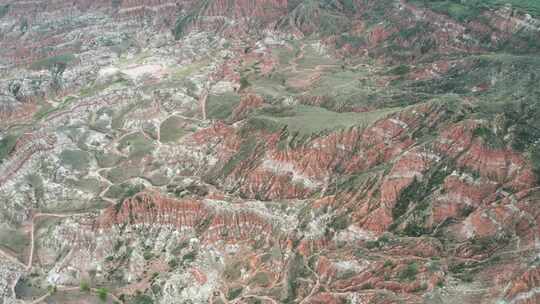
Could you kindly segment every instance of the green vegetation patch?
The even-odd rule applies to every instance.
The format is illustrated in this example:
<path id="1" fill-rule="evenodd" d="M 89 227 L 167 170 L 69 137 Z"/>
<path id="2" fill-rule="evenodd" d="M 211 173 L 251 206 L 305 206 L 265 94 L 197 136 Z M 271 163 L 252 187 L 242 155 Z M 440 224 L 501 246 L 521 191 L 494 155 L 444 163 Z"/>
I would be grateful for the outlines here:
<path id="1" fill-rule="evenodd" d="M 175 142 L 186 134 L 187 134 L 186 130 L 183 127 L 185 123 L 184 119 L 177 116 L 171 116 L 161 123 L 160 128 L 160 141 L 164 143 L 171 142 Z"/>
<path id="2" fill-rule="evenodd" d="M 252 156 L 255 151 L 257 143 L 257 140 L 252 136 L 247 139 L 241 146 L 239 151 L 225 163 L 221 171 L 221 175 L 225 177 L 229 175 L 234 169 L 238 165 L 243 161 L 247 159 Z"/>
<path id="3" fill-rule="evenodd" d="M 289 15 L 288 22 L 284 23 L 285 26 L 295 27 L 302 29 L 307 33 L 316 33 L 324 36 L 335 35 L 346 31 L 351 28 L 351 23 L 349 19 L 346 15 L 354 12 L 356 8 L 353 1 L 345 0 L 346 1 L 328 0 L 304 0 L 294 2 L 289 4 Z"/>
<path id="4" fill-rule="evenodd" d="M 34 118 L 35 120 L 39 120 L 46 117 L 50 114 L 56 110 L 57 109 L 50 104 L 48 103 L 40 103 L 40 106 L 38 111 L 34 114 Z"/>
<path id="5" fill-rule="evenodd" d="M 3 4 L 5 5 L 0 5 L 0 18 L 4 17 L 8 13 L 10 8 L 10 4 Z"/>
<path id="6" fill-rule="evenodd" d="M 241 270 L 242 266 L 244 266 L 242 262 L 240 261 L 235 261 L 225 265 L 225 268 L 223 272 L 223 277 L 228 281 L 233 281 L 239 279 L 241 275 Z"/>
<path id="7" fill-rule="evenodd" d="M 272 50 L 273 55 L 278 58 L 280 65 L 285 65 L 290 63 L 296 56 L 296 51 L 295 49 L 291 50 L 290 48 L 284 47 L 280 47 Z"/>
<path id="8" fill-rule="evenodd" d="M 153 298 L 147 295 L 139 294 L 134 298 L 133 303 L 136 304 L 152 304 L 154 303 Z"/>
<path id="9" fill-rule="evenodd" d="M 287 95 L 288 93 L 286 85 L 286 81 L 289 77 L 289 76 L 279 72 L 274 72 L 268 76 L 264 77 L 258 77 L 251 81 L 252 86 L 252 90 L 256 93 L 262 96 L 269 97 L 265 99 L 277 99 Z"/>
<path id="10" fill-rule="evenodd" d="M 476 128 L 473 132 L 473 136 L 481 138 L 484 144 L 485 145 L 492 148 L 503 148 L 504 146 L 504 141 L 500 138 L 489 128 L 484 126 L 481 126 Z"/>
<path id="11" fill-rule="evenodd" d="M 268 273 L 262 272 L 258 272 L 251 278 L 250 283 L 251 284 L 257 285 L 260 286 L 268 286 L 270 283 L 271 282 Z"/>
<path id="12" fill-rule="evenodd" d="M 141 132 L 136 133 L 125 136 L 120 140 L 118 148 L 121 150 L 125 149 L 129 149 L 129 158 L 135 158 L 142 157 L 146 155 L 151 154 L 154 149 L 154 145 L 155 145 L 154 141 L 148 138 Z"/>
<path id="13" fill-rule="evenodd" d="M 232 300 L 236 298 L 242 294 L 243 288 L 244 287 L 235 287 L 228 290 L 227 298 L 228 300 Z"/>
<path id="14" fill-rule="evenodd" d="M 86 281 L 81 281 L 80 284 L 80 291 L 83 292 L 90 292 L 90 284 Z"/>
<path id="15" fill-rule="evenodd" d="M 365 37 L 352 35 L 345 33 L 344 33 L 337 37 L 336 44 L 336 48 L 341 48 L 345 45 L 349 45 L 354 49 L 362 47 L 367 45 L 367 41 Z"/>
<path id="16" fill-rule="evenodd" d="M 154 258 L 154 254 L 149 250 L 145 250 L 143 253 L 143 258 L 148 261 L 148 260 L 152 260 L 150 259 Z"/>
<path id="17" fill-rule="evenodd" d="M 13 134 L 9 134 L 1 139 L 0 142 L 0 163 L 6 158 L 13 149 L 14 148 L 18 138 L 18 136 Z"/>
<path id="18" fill-rule="evenodd" d="M 70 95 L 65 98 L 56 106 L 52 106 L 50 103 L 46 102 L 40 102 L 39 104 L 40 106 L 39 111 L 34 114 L 34 119 L 37 120 L 42 119 L 54 112 L 56 112 L 68 108 L 66 107 L 78 98 L 75 97 Z"/>
<path id="19" fill-rule="evenodd" d="M 133 184 L 128 182 L 120 184 L 111 186 L 104 195 L 109 198 L 113 199 L 117 199 L 121 201 L 126 198 L 131 197 L 136 194 L 144 190 L 145 186 L 141 184 Z"/>
<path id="20" fill-rule="evenodd" d="M 429 1 L 431 9 L 437 12 L 449 15 L 451 17 L 459 21 L 465 21 L 473 19 L 478 16 L 481 12 L 482 8 L 478 6 L 478 3 L 471 3 L 465 4 L 461 2 L 451 1 Z"/>
<path id="21" fill-rule="evenodd" d="M 87 97 L 96 95 L 96 94 L 100 93 L 106 89 L 113 87 L 121 87 L 126 85 L 130 83 L 127 79 L 119 78 L 111 82 L 103 83 L 94 83 L 89 85 L 85 87 L 80 90 L 79 95 L 81 97 Z"/>
<path id="22" fill-rule="evenodd" d="M 225 93 L 220 95 L 209 95 L 207 101 L 207 118 L 212 119 L 219 119 L 224 120 L 230 117 L 235 107 L 239 104 L 240 100 L 240 95 L 233 93 Z"/>
<path id="23" fill-rule="evenodd" d="M 479 56 L 472 56 L 467 59 L 465 67 L 459 66 L 452 69 L 442 78 L 425 81 L 419 81 L 412 85 L 410 89 L 428 94 L 437 95 L 448 93 L 457 94 L 465 96 L 474 96 L 478 101 L 474 108 L 475 116 L 489 122 L 501 121 L 501 125 L 497 126 L 501 138 L 513 139 L 512 145 L 514 149 L 524 150 L 540 137 L 540 88 L 537 84 L 539 76 L 540 64 L 540 58 L 536 56 L 520 56 L 505 54 L 490 54 Z M 483 85 L 487 89 L 477 92 L 473 92 L 472 87 Z M 504 132 L 512 129 L 515 136 L 506 136 Z M 479 130 L 477 135 L 489 135 Z M 501 114 L 503 119 L 497 119 Z"/>
<path id="24" fill-rule="evenodd" d="M 29 244 L 29 240 L 25 234 L 19 230 L 15 230 L 11 228 L 1 224 L 0 229 L 0 242 L 1 246 L 0 247 L 4 247 L 9 249 L 17 253 L 22 253 Z"/>
<path id="25" fill-rule="evenodd" d="M 33 62 L 30 66 L 31 69 L 36 70 L 40 70 L 49 69 L 55 65 L 60 64 L 68 64 L 77 58 L 71 53 L 65 53 L 67 54 L 63 54 L 46 58 Z"/>
<path id="26" fill-rule="evenodd" d="M 204 60 L 197 61 L 187 65 L 174 69 L 171 74 L 171 78 L 174 80 L 181 80 L 188 76 L 189 76 L 195 72 L 204 68 L 210 63 L 209 59 L 202 59 Z"/>
<path id="27" fill-rule="evenodd" d="M 418 274 L 418 267 L 417 263 L 413 262 L 411 263 L 410 263 L 400 272 L 399 276 L 400 280 L 413 281 L 416 279 L 416 275 Z"/>
<path id="28" fill-rule="evenodd" d="M 136 165 L 130 165 L 126 166 L 116 167 L 111 169 L 106 173 L 105 177 L 113 183 L 121 183 L 130 178 L 136 177 L 140 175 L 141 173 L 141 169 L 143 169 Z"/>
<path id="29" fill-rule="evenodd" d="M 441 162 L 427 172 L 421 182 L 415 177 L 411 184 L 402 190 L 396 204 L 392 210 L 392 214 L 394 222 L 389 229 L 395 229 L 402 223 L 407 223 L 401 232 L 405 235 L 415 237 L 420 236 L 429 232 L 424 223 L 429 211 L 430 203 L 429 196 L 435 191 L 440 188 L 446 177 L 451 173 L 453 165 L 449 162 Z"/>
<path id="30" fill-rule="evenodd" d="M 248 137 L 257 131 L 269 133 L 273 133 L 278 131 L 283 128 L 283 125 L 273 121 L 269 119 L 258 117 L 249 118 L 239 131 L 239 133 L 243 138 Z M 249 140 L 252 138 L 248 138 L 248 142 Z"/>
<path id="31" fill-rule="evenodd" d="M 59 157 L 63 165 L 66 165 L 76 170 L 81 170 L 88 169 L 90 160 L 89 155 L 87 152 L 80 150 L 65 150 L 61 152 Z"/>
<path id="32" fill-rule="evenodd" d="M 396 75 L 401 76 L 409 73 L 410 72 L 410 68 L 409 66 L 405 64 L 402 64 L 390 70 L 388 73 L 392 75 Z"/>
<path id="33" fill-rule="evenodd" d="M 130 40 L 124 40 L 122 41 L 114 44 L 108 47 L 113 52 L 118 56 L 120 56 L 129 50 L 132 47 L 137 45 L 132 41 Z"/>
<path id="34" fill-rule="evenodd" d="M 475 57 L 473 69 L 468 73 L 458 76 L 471 83 L 490 83 L 494 78 L 498 81 L 487 90 L 474 95 L 479 101 L 474 110 L 474 115 L 488 123 L 485 127 L 480 127 L 473 133 L 483 139 L 486 144 L 497 147 L 501 147 L 509 145 L 516 150 L 526 152 L 534 152 L 540 141 L 540 88 L 537 84 L 540 76 L 540 57 L 534 56 L 521 56 L 499 54 Z M 492 130 L 497 130 L 497 134 Z"/>
<path id="35" fill-rule="evenodd" d="M 121 160 L 125 159 L 124 157 L 113 153 L 106 152 L 100 151 L 95 152 L 95 157 L 98 164 L 101 168 L 107 168 L 112 167 L 118 164 Z"/>
<path id="36" fill-rule="evenodd" d="M 105 288 L 98 288 L 96 291 L 96 293 L 101 302 L 106 302 L 108 297 L 108 290 Z"/>
<path id="37" fill-rule="evenodd" d="M 318 107 L 303 105 L 294 106 L 294 115 L 286 117 L 279 117 L 267 115 L 261 115 L 260 117 L 287 126 L 288 131 L 292 133 L 297 132 L 303 135 L 307 135 L 321 132 L 327 130 L 343 129 L 358 125 L 366 126 L 398 110 L 397 108 L 392 108 L 367 112 L 357 113 L 353 112 L 341 113 L 334 112 Z"/>
<path id="38" fill-rule="evenodd" d="M 35 198 L 39 201 L 43 200 L 45 191 L 45 188 L 44 183 L 42 177 L 38 174 L 29 174 L 25 176 L 25 181 L 31 186 L 34 193 Z"/>

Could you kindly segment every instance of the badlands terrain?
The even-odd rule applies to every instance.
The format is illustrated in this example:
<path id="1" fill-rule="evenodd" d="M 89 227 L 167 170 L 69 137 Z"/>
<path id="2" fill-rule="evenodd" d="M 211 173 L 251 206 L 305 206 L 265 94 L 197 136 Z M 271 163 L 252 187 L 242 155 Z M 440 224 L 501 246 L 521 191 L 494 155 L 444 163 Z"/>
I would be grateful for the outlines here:
<path id="1" fill-rule="evenodd" d="M 529 0 L 0 0 L 0 304 L 75 303 L 236 303 L 358 304 L 363 303 L 457 303 L 540 304 L 540 1 Z"/>

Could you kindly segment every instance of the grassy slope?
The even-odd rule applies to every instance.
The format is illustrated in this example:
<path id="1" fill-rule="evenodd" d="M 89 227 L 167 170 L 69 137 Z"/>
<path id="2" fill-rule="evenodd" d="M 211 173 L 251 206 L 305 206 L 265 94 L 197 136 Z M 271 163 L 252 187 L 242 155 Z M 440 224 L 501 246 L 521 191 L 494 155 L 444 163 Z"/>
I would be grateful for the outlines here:
<path id="1" fill-rule="evenodd" d="M 0 140 L 0 163 L 6 158 L 14 147 L 18 138 L 18 136 L 11 134 L 9 134 Z"/>
<path id="2" fill-rule="evenodd" d="M 286 125 L 289 131 L 294 132 L 299 132 L 300 134 L 307 135 L 320 132 L 326 130 L 331 130 L 347 128 L 356 125 L 368 125 L 379 119 L 384 117 L 389 114 L 399 110 L 399 108 L 393 108 L 361 113 L 340 113 L 329 111 L 323 108 L 303 105 L 299 105 L 293 108 L 294 115 L 291 116 L 279 117 L 267 115 L 261 115 L 257 117 L 270 120 L 279 124 Z"/>
<path id="3" fill-rule="evenodd" d="M 182 118 L 175 116 L 171 116 L 162 123 L 160 127 L 160 138 L 161 142 L 175 142 L 184 135 L 188 133 L 183 129 L 184 121 Z"/>

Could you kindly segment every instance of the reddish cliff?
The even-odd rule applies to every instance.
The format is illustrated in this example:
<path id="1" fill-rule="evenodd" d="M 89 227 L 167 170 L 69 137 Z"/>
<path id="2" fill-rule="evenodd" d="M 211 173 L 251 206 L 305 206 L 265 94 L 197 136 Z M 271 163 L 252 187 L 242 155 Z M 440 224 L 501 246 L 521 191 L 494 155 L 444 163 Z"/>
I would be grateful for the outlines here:
<path id="1" fill-rule="evenodd" d="M 241 209 L 228 210 L 203 200 L 190 200 L 186 199 L 178 200 L 162 196 L 157 193 L 144 192 L 127 199 L 119 205 L 110 207 L 96 220 L 95 228 L 99 230 L 106 230 L 113 226 L 122 227 L 126 225 L 155 225 L 172 226 L 179 230 L 192 229 L 201 233 L 201 239 L 207 242 L 251 240 L 261 237 L 269 238 L 272 234 L 273 226 L 269 219 L 253 211 Z"/>

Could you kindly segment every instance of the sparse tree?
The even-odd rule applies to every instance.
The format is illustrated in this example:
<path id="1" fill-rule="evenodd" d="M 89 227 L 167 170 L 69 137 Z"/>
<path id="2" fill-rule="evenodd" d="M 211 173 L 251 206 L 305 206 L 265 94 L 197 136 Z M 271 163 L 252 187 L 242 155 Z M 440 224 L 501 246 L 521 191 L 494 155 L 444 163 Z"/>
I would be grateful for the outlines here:
<path id="1" fill-rule="evenodd" d="M 89 292 L 90 290 L 90 286 L 88 282 L 86 281 L 81 281 L 80 284 L 80 291 L 85 292 Z"/>
<path id="2" fill-rule="evenodd" d="M 52 80 L 52 86 L 55 91 L 58 91 L 61 87 L 62 81 L 62 77 L 67 65 L 65 62 L 56 62 L 50 66 L 49 71 L 51 72 Z"/>
<path id="3" fill-rule="evenodd" d="M 105 302 L 107 300 L 108 296 L 108 290 L 105 288 L 98 288 L 96 291 L 96 293 L 99 299 L 103 302 Z"/>

